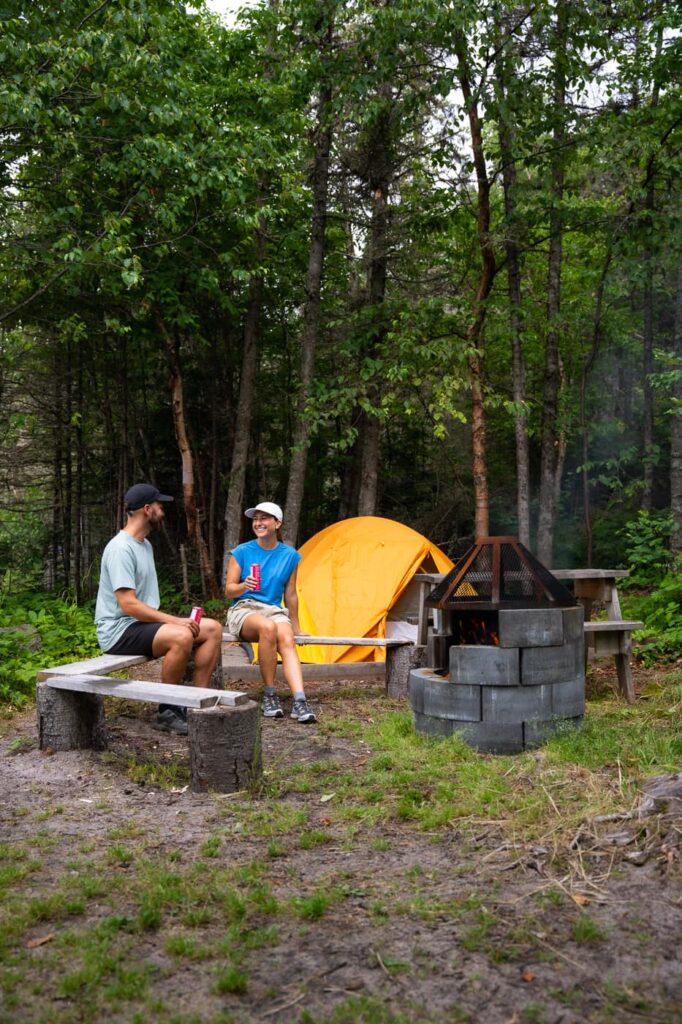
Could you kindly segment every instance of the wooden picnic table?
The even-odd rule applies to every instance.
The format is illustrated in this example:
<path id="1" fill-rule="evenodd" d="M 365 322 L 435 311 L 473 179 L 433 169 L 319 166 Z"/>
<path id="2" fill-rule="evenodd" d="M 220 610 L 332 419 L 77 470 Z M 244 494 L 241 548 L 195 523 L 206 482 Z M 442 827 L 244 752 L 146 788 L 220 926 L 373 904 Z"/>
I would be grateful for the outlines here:
<path id="1" fill-rule="evenodd" d="M 629 571 L 620 569 L 561 569 L 549 571 L 560 581 L 572 582 L 574 595 L 580 601 L 585 611 L 585 622 L 591 621 L 594 603 L 604 603 L 608 620 L 617 621 L 622 619 L 620 603 L 617 588 L 617 581 L 629 577 Z"/>
<path id="2" fill-rule="evenodd" d="M 620 569 L 561 569 L 549 571 L 560 581 L 572 584 L 574 595 L 584 609 L 586 646 L 592 647 L 595 657 L 614 656 L 620 692 L 632 703 L 635 697 L 631 666 L 631 632 L 643 627 L 643 622 L 623 620 L 617 586 L 618 581 L 628 577 L 630 572 Z M 420 586 L 419 599 L 418 644 L 426 644 L 428 635 L 429 609 L 426 605 L 426 598 L 430 592 L 446 575 L 441 573 L 415 575 Z M 604 604 L 608 621 L 592 622 L 592 615 L 595 604 Z M 437 632 L 441 630 L 442 612 L 434 609 L 434 624 Z"/>

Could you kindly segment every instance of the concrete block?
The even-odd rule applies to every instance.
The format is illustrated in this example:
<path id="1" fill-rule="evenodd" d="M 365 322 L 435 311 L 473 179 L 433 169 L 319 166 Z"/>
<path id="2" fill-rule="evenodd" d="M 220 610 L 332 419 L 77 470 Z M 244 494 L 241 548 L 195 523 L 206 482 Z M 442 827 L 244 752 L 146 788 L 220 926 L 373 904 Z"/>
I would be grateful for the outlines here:
<path id="1" fill-rule="evenodd" d="M 448 723 L 454 727 L 453 732 L 458 734 L 465 742 L 478 751 L 496 754 L 512 754 L 521 752 L 523 748 L 523 724 L 519 723 L 503 725 L 487 722 L 463 724 L 453 722 Z"/>
<path id="2" fill-rule="evenodd" d="M 583 720 L 582 715 L 570 718 L 553 718 L 549 720 L 527 722 L 523 722 L 524 745 L 526 749 L 532 749 L 543 744 L 553 737 L 569 731 L 579 729 Z"/>
<path id="3" fill-rule="evenodd" d="M 419 713 L 423 713 L 424 709 L 424 692 L 425 682 L 433 680 L 436 682 L 441 681 L 444 676 L 438 671 L 429 667 L 420 667 L 410 671 L 408 682 L 408 696 L 412 710 Z"/>
<path id="4" fill-rule="evenodd" d="M 423 714 L 437 717 L 465 721 L 481 721 L 481 687 L 461 684 L 432 679 L 424 681 L 423 702 Z"/>
<path id="5" fill-rule="evenodd" d="M 452 636 L 449 634 L 442 634 L 430 633 L 427 638 L 426 664 L 431 667 L 448 669 L 449 665 L 449 649 L 452 643 Z"/>
<path id="6" fill-rule="evenodd" d="M 585 680 L 584 673 L 582 672 L 573 679 L 551 685 L 552 703 L 552 712 L 555 717 L 562 718 L 572 718 L 584 715 L 585 705 Z"/>
<path id="7" fill-rule="evenodd" d="M 423 696 L 424 684 L 423 669 L 417 669 L 410 672 L 408 683 L 408 696 L 413 712 L 423 713 Z"/>
<path id="8" fill-rule="evenodd" d="M 583 639 L 584 610 L 582 604 L 575 607 L 562 609 L 564 637 L 564 642 L 568 642 Z"/>
<path id="9" fill-rule="evenodd" d="M 564 641 L 564 627 L 562 609 L 557 608 L 539 609 L 499 609 L 499 638 L 501 647 L 541 647 L 562 645 Z"/>
<path id="10" fill-rule="evenodd" d="M 489 686 L 515 686 L 519 684 L 519 653 L 518 649 L 484 645 L 453 645 L 450 649 L 450 672 L 452 681 L 459 684 Z"/>
<path id="11" fill-rule="evenodd" d="M 521 653 L 521 669 L 520 676 L 522 685 L 534 686 L 555 683 L 573 679 L 582 671 L 584 652 L 582 638 L 559 646 L 522 648 Z"/>
<path id="12" fill-rule="evenodd" d="M 453 733 L 453 727 L 457 724 L 453 720 L 441 718 L 435 718 L 415 712 L 414 717 L 415 729 L 422 734 L 438 738 L 450 737 Z"/>
<path id="13" fill-rule="evenodd" d="M 552 715 L 552 687 L 548 685 L 511 688 L 505 687 L 482 687 L 482 721 L 498 724 L 517 723 L 535 719 L 549 719 Z"/>

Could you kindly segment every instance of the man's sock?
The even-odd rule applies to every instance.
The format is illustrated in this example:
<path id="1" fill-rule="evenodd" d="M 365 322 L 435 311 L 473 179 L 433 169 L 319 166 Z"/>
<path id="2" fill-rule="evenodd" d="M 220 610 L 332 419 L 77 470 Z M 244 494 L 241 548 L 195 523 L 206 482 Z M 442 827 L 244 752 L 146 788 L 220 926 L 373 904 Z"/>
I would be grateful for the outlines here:
<path id="1" fill-rule="evenodd" d="M 295 693 L 294 693 L 293 697 L 294 701 L 305 701 L 305 694 L 302 690 L 301 692 Z"/>
<path id="2" fill-rule="evenodd" d="M 273 686 L 266 686 L 263 692 L 267 695 L 272 696 L 276 694 L 276 688 Z"/>

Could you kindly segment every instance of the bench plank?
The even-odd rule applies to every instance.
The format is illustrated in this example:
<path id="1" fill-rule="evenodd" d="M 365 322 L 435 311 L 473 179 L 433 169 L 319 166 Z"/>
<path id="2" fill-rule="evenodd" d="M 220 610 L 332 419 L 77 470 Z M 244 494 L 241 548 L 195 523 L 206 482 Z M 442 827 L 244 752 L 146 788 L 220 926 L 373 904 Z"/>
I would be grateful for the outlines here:
<path id="1" fill-rule="evenodd" d="M 83 661 L 70 663 L 40 670 L 37 675 L 37 681 L 44 681 L 56 675 L 62 676 L 87 674 L 88 675 L 106 675 L 110 672 L 121 671 L 138 664 L 145 663 L 150 659 L 144 656 L 103 654 Z"/>
<path id="2" fill-rule="evenodd" d="M 619 690 L 629 703 L 634 703 L 636 697 L 630 660 L 631 652 L 631 632 L 643 628 L 645 623 L 635 620 L 613 620 L 584 622 L 584 633 L 596 658 L 614 656 L 618 680 Z"/>
<path id="3" fill-rule="evenodd" d="M 308 645 L 312 646 L 319 645 L 359 646 L 387 648 L 412 644 L 412 640 L 400 639 L 357 637 L 342 637 L 295 635 L 294 639 L 297 645 Z M 238 637 L 228 632 L 223 632 L 223 643 L 238 642 Z"/>
<path id="4" fill-rule="evenodd" d="M 630 632 L 644 628 L 644 622 L 633 620 L 605 620 L 603 621 L 592 621 L 584 623 L 584 633 Z"/>
<path id="5" fill-rule="evenodd" d="M 91 674 L 79 674 L 81 675 L 53 676 L 43 682 L 54 688 L 121 698 L 124 699 L 173 704 L 196 709 L 203 709 L 219 705 L 232 707 L 248 703 L 250 699 L 247 694 L 236 691 L 219 690 L 137 680 L 122 680 Z"/>

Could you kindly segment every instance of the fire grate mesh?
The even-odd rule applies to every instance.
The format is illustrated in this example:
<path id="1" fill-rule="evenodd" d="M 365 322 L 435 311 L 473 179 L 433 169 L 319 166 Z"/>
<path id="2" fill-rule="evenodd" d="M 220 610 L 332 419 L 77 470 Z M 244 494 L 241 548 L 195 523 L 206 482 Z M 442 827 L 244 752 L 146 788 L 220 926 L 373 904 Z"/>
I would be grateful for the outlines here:
<path id="1" fill-rule="evenodd" d="M 514 536 L 481 537 L 455 567 L 432 591 L 425 601 L 428 606 L 442 609 L 483 610 L 492 608 L 535 607 L 570 607 L 576 604 L 574 597 Z"/>

